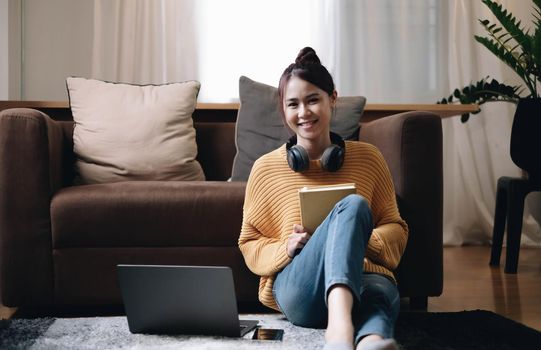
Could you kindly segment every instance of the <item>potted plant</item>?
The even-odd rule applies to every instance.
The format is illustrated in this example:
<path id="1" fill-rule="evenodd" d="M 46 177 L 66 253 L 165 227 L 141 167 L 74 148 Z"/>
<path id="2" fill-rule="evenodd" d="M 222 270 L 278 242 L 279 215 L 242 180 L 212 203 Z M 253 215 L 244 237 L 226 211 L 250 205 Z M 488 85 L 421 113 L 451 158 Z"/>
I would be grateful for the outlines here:
<path id="1" fill-rule="evenodd" d="M 511 135 L 511 157 L 515 164 L 531 175 L 541 176 L 541 101 L 538 86 L 541 81 L 541 0 L 533 0 L 533 28 L 527 29 L 508 11 L 500 4 L 490 0 L 481 0 L 494 15 L 499 23 L 491 23 L 488 19 L 478 20 L 489 36 L 474 36 L 475 40 L 480 43 L 507 65 L 520 77 L 524 84 L 523 86 L 511 86 L 500 83 L 494 79 L 484 78 L 461 89 L 456 89 L 452 95 L 443 99 L 438 103 L 475 103 L 479 105 L 493 101 L 504 101 L 517 104 Z M 469 119 L 469 113 L 461 116 L 462 123 Z"/>

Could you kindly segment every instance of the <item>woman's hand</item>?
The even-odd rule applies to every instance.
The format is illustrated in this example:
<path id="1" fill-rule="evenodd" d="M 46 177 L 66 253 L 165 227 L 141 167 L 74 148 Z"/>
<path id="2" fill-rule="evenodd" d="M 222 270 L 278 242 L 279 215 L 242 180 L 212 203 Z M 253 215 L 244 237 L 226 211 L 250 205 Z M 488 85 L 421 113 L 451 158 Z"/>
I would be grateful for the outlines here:
<path id="1" fill-rule="evenodd" d="M 293 227 L 293 233 L 289 236 L 287 246 L 287 255 L 291 258 L 298 254 L 308 241 L 311 237 L 311 235 L 307 233 L 302 225 L 296 224 Z"/>

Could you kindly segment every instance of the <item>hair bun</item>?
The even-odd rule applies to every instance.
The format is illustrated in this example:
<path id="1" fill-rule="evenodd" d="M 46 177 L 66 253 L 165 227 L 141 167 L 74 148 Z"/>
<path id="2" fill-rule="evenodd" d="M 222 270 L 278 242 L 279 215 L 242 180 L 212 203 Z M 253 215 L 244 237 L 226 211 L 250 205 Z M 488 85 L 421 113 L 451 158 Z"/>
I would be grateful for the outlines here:
<path id="1" fill-rule="evenodd" d="M 313 64 L 317 64 L 321 65 L 321 62 L 314 49 L 310 47 L 306 47 L 302 49 L 301 49 L 295 61 L 296 64 L 302 65 Z"/>

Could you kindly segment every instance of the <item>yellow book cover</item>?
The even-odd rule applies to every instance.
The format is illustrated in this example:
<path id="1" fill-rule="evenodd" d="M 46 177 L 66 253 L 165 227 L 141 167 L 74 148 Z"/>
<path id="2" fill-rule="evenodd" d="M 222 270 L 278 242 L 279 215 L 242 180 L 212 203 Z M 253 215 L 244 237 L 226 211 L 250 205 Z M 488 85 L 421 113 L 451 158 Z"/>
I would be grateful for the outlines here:
<path id="1" fill-rule="evenodd" d="M 335 204 L 348 195 L 356 193 L 356 188 L 354 183 L 344 183 L 344 184 L 312 186 L 299 189 L 299 197 L 301 212 L 301 223 L 310 234 L 313 234 L 316 229 L 324 220 L 333 208 Z"/>

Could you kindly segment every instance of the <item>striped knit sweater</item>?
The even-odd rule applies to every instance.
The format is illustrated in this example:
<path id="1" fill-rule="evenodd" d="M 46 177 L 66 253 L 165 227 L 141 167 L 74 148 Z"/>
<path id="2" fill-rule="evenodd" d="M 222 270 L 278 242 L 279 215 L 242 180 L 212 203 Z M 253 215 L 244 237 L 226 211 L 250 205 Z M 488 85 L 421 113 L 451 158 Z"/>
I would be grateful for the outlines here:
<path id="1" fill-rule="evenodd" d="M 343 167 L 333 174 L 322 170 L 318 160 L 312 160 L 308 172 L 297 173 L 288 168 L 285 145 L 259 158 L 254 164 L 247 184 L 239 246 L 249 269 L 261 277 L 259 288 L 259 299 L 264 305 L 279 310 L 272 294 L 272 287 L 276 274 L 284 268 L 292 259 L 288 257 L 286 250 L 288 238 L 292 232 L 294 224 L 301 224 L 298 189 L 305 186 L 347 183 L 356 183 L 358 193 L 369 201 L 373 217 L 374 229 L 368 244 L 364 264 L 364 271 L 384 274 L 394 279 L 393 270 L 397 267 L 407 242 L 408 229 L 397 208 L 394 188 L 388 167 L 378 149 L 371 145 L 363 142 L 346 141 L 346 151 Z"/>

